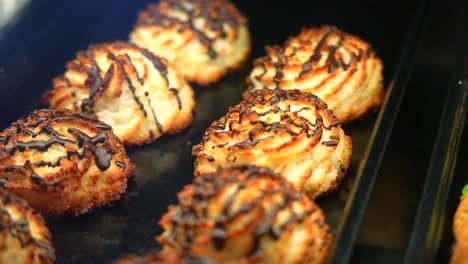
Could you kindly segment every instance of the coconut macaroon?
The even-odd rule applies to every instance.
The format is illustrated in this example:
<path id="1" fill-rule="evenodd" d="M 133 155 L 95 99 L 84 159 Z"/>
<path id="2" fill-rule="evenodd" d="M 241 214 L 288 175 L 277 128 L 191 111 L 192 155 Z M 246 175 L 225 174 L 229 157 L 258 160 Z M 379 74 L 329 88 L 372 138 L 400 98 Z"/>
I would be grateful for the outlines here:
<path id="1" fill-rule="evenodd" d="M 189 125 L 193 117 L 192 112 L 194 105 L 193 91 L 176 69 L 169 65 L 165 59 L 154 55 L 147 50 L 122 42 L 91 45 L 87 50 L 78 52 L 77 57 L 66 65 L 67 72 L 53 80 L 54 89 L 46 93 L 43 98 L 54 109 L 70 109 L 80 112 L 94 114 L 101 120 L 112 126 L 114 133 L 127 145 L 149 143 L 164 134 L 172 134 L 180 131 Z"/>
<path id="2" fill-rule="evenodd" d="M 233 4 L 225 0 L 163 0 L 156 4 L 150 4 L 145 11 L 139 13 L 138 20 L 134 29 L 130 35 L 130 41 L 151 51 L 155 54 L 165 57 L 183 73 L 187 80 L 203 85 L 207 85 L 220 79 L 230 71 L 240 67 L 247 58 L 250 50 L 250 38 L 246 20 L 239 12 Z"/>
<path id="3" fill-rule="evenodd" d="M 344 133 L 338 120 L 322 101 L 314 95 L 296 90 L 278 90 L 260 89 L 247 94 L 242 102 L 235 106 L 230 108 L 227 114 L 219 120 L 214 122 L 206 131 L 200 144 L 194 146 L 192 153 L 196 158 L 195 165 L 195 175 L 212 172 L 219 166 L 225 167 L 236 164 L 251 164 L 268 167 L 284 176 L 297 188 L 303 191 L 312 199 L 329 193 L 337 189 L 347 171 L 351 157 L 352 147 L 351 139 Z"/>
<path id="4" fill-rule="evenodd" d="M 0 223 L 1 227 L 0 232 L 0 263 L 23 263 L 46 264 L 50 264 L 55 262 L 55 251 L 52 246 L 51 235 L 41 215 L 28 206 L 25 201 L 0 188 Z"/>
<path id="5" fill-rule="evenodd" d="M 450 264 L 468 264 L 468 194 L 463 194 L 460 199 L 461 199 L 460 203 L 454 216 L 453 227 L 453 231 L 456 242 L 456 248 L 452 256 Z"/>
<path id="6" fill-rule="evenodd" d="M 0 182 L 3 187 L 27 200 L 31 206 L 47 216 L 56 217 L 66 214 L 79 215 L 89 211 L 94 208 L 106 205 L 120 198 L 127 188 L 127 179 L 133 175 L 134 168 L 126 154 L 124 146 L 118 138 L 114 135 L 110 126 L 91 117 L 67 110 L 60 111 L 50 110 L 36 110 L 27 117 L 18 120 L 0 134 Z"/>
<path id="7" fill-rule="evenodd" d="M 359 38 L 341 31 L 333 26 L 324 26 L 320 28 L 303 29 L 298 36 L 290 37 L 283 46 L 272 46 L 266 47 L 267 56 L 254 60 L 254 68 L 249 76 L 248 81 L 251 90 L 264 88 L 275 89 L 299 89 L 305 92 L 311 92 L 322 99 L 334 113 L 341 122 L 346 122 L 354 120 L 381 105 L 384 93 L 383 88 L 382 63 L 370 45 Z"/>
<path id="8" fill-rule="evenodd" d="M 460 202 L 458 207 L 454 216 L 453 227 L 453 232 L 456 239 L 461 236 L 462 230 L 462 228 L 465 224 L 467 229 L 468 227 L 468 195 L 466 194 L 465 194 L 460 197 Z"/>
<path id="9" fill-rule="evenodd" d="M 164 246 L 162 251 L 173 252 L 181 252 L 186 250 L 222 263 L 324 263 L 328 255 L 331 242 L 330 227 L 326 224 L 322 210 L 303 194 L 295 189 L 286 179 L 267 168 L 260 168 L 253 166 L 241 166 L 221 169 L 212 174 L 206 174 L 195 177 L 194 183 L 185 187 L 178 195 L 179 205 L 169 207 L 169 212 L 164 215 L 160 222 L 165 232 L 156 239 Z"/>
<path id="10" fill-rule="evenodd" d="M 465 221 L 456 234 L 456 247 L 452 255 L 450 262 L 450 264 L 468 264 L 468 221 Z"/>

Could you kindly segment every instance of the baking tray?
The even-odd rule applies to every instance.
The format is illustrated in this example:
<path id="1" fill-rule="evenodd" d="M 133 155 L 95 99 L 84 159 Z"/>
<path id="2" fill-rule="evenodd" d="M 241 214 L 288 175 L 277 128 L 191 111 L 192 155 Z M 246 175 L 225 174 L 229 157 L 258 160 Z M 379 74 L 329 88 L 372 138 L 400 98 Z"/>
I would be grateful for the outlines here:
<path id="1" fill-rule="evenodd" d="M 370 42 L 384 62 L 385 85 L 387 92 L 385 102 L 379 113 L 344 126 L 345 132 L 353 138 L 353 155 L 350 169 L 339 191 L 316 202 L 322 207 L 335 234 L 335 240 L 331 257 L 332 263 L 345 263 L 349 261 L 367 204 L 405 91 L 408 77 L 411 73 L 414 54 L 425 1 L 415 2 L 393 1 L 391 6 L 383 6 L 377 1 L 364 0 L 352 2 L 341 0 L 331 2 L 325 0 L 303 1 L 289 0 L 286 5 L 284 1 L 236 1 L 237 6 L 249 19 L 253 41 L 252 58 L 263 56 L 265 44 L 279 44 L 284 42 L 288 35 L 297 35 L 302 27 L 333 24 Z M 127 194 L 111 207 L 101 209 L 81 217 L 47 221 L 53 235 L 53 243 L 57 250 L 57 263 L 105 263 L 125 253 L 144 253 L 159 247 L 153 238 L 162 232 L 157 223 L 169 204 L 176 204 L 176 193 L 192 180 L 194 158 L 190 154 L 192 145 L 199 142 L 204 131 L 213 121 L 226 113 L 228 107 L 240 101 L 242 92 L 246 89 L 245 79 L 251 68 L 250 62 L 244 69 L 209 87 L 195 87 L 197 104 L 194 122 L 180 134 L 162 137 L 152 144 L 128 149 L 128 154 L 137 167 L 136 176 L 129 184 Z M 84 0 L 70 4 L 65 1 L 51 0 L 47 1 L 32 1 L 19 15 L 15 22 L 0 31 L 0 104 L 0 128 L 4 128 L 33 109 L 46 107 L 39 100 L 42 93 L 51 88 L 51 79 L 64 71 L 64 64 L 75 56 L 76 51 L 84 49 L 90 44 L 98 42 L 126 39 L 136 20 L 136 13 L 145 7 L 148 1 L 131 1 L 117 0 L 112 2 Z"/>
<path id="2" fill-rule="evenodd" d="M 445 67 L 453 67 L 451 82 L 441 89 L 449 89 L 439 126 L 437 139 L 434 145 L 432 156 L 424 184 L 424 188 L 419 202 L 418 209 L 414 222 L 414 226 L 405 256 L 404 263 L 449 263 L 454 243 L 452 229 L 453 217 L 458 206 L 463 186 L 468 183 L 468 130 L 466 126 L 468 105 L 468 52 L 466 48 L 468 44 L 468 3 L 461 1 L 455 1 L 455 7 L 457 11 L 459 24 L 454 32 L 457 36 L 452 35 L 450 40 L 457 43 L 451 52 L 456 54 L 457 59 Z"/>

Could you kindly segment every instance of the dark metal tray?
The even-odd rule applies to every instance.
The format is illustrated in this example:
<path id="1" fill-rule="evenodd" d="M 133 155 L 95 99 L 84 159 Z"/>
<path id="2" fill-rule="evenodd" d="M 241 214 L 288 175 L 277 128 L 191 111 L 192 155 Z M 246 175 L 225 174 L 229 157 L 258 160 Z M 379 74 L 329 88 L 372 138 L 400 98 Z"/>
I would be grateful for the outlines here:
<path id="1" fill-rule="evenodd" d="M 468 49 L 468 27 L 468 4 L 464 1 L 454 1 L 453 8 L 454 12 L 448 13 L 456 13 L 458 23 L 452 27 L 449 41 L 454 44 L 447 54 L 453 54 L 456 58 L 444 67 L 451 69 L 451 81 L 444 87 L 448 92 L 439 127 L 422 193 L 419 201 L 418 210 L 414 222 L 409 244 L 405 254 L 404 263 L 449 263 L 454 243 L 453 232 L 452 234 L 453 217 L 458 206 L 463 186 L 468 183 L 468 130 L 466 126 L 468 105 Z"/>
<path id="2" fill-rule="evenodd" d="M 345 132 L 353 138 L 353 155 L 350 170 L 339 191 L 328 197 L 318 200 L 318 204 L 324 209 L 328 222 L 334 230 L 335 238 L 331 259 L 332 263 L 345 263 L 349 262 L 361 224 L 405 90 L 408 78 L 411 73 L 424 3 L 408 3 L 402 0 L 393 2 L 391 7 L 367 0 L 349 2 L 341 0 L 331 2 L 325 0 L 303 1 L 290 0 L 286 3 L 282 1 L 237 1 L 238 8 L 249 18 L 253 42 L 252 58 L 264 55 L 263 47 L 267 44 L 280 44 L 290 35 L 298 34 L 301 27 L 333 24 L 370 42 L 384 62 L 385 85 L 387 89 L 386 99 L 379 113 L 344 126 Z M 112 206 L 81 217 L 47 221 L 52 232 L 59 263 L 104 263 L 126 253 L 144 253 L 159 247 L 153 238 L 162 231 L 156 224 L 169 205 L 176 203 L 176 193 L 192 180 L 194 158 L 190 154 L 192 145 L 199 142 L 202 134 L 212 121 L 225 114 L 227 107 L 239 102 L 246 87 L 245 79 L 250 70 L 250 62 L 244 69 L 209 87 L 195 87 L 197 104 L 195 119 L 189 128 L 177 135 L 163 137 L 150 145 L 128 148 L 128 154 L 137 167 L 136 177 L 130 182 L 127 194 Z M 34 109 L 46 107 L 38 100 L 44 91 L 50 89 L 52 78 L 61 73 L 66 62 L 74 57 L 75 52 L 93 43 L 121 39 L 126 39 L 136 19 L 136 12 L 146 6 L 147 1 L 75 1 L 72 5 L 64 0 L 32 1 L 20 14 L 15 22 L 0 31 L 0 111 L 5 114 L 0 116 L 0 129 Z"/>

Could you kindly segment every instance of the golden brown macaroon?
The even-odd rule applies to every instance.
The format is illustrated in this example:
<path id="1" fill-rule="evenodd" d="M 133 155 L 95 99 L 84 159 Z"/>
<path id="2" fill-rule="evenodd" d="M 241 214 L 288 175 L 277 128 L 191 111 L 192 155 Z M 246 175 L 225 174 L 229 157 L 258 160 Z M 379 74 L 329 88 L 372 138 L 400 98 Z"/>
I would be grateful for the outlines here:
<path id="1" fill-rule="evenodd" d="M 155 54 L 165 57 L 183 73 L 187 80 L 203 85 L 215 82 L 232 70 L 240 67 L 247 58 L 250 50 L 250 38 L 246 20 L 240 13 L 233 4 L 225 0 L 163 0 L 156 4 L 150 4 L 145 11 L 139 13 L 137 24 L 130 35 L 130 41 L 151 51 Z"/>
<path id="2" fill-rule="evenodd" d="M 178 195 L 179 205 L 169 207 L 169 212 L 162 217 L 160 224 L 165 230 L 156 240 L 164 246 L 163 251 L 179 253 L 187 250 L 194 254 L 206 257 L 222 263 L 284 263 L 324 263 L 328 255 L 331 242 L 330 228 L 325 222 L 325 218 L 320 208 L 303 194 L 295 189 L 285 178 L 267 168 L 247 165 L 227 168 L 220 168 L 214 173 L 201 175 L 194 178 L 194 183 L 185 187 Z"/>
<path id="3" fill-rule="evenodd" d="M 93 113 L 101 120 L 112 126 L 115 134 L 127 145 L 149 143 L 164 134 L 170 134 L 178 132 L 187 127 L 192 120 L 192 112 L 194 105 L 193 91 L 176 69 L 169 65 L 165 59 L 154 55 L 147 50 L 122 42 L 115 42 L 92 45 L 87 50 L 78 52 L 77 58 L 66 65 L 67 72 L 53 80 L 54 89 L 46 93 L 43 98 L 54 109 L 61 109 L 65 108 L 85 113 Z"/>
<path id="4" fill-rule="evenodd" d="M 453 232 L 455 237 L 456 243 L 456 248 L 452 256 L 450 264 L 468 264 L 468 195 L 465 194 L 461 196 L 461 200 L 456 212 L 454 216 L 453 228 Z"/>
<path id="5" fill-rule="evenodd" d="M 0 188 L 0 223 L 1 227 L 0 232 L 0 263 L 21 263 L 50 264 L 55 262 L 55 252 L 51 242 L 51 235 L 41 215 L 28 206 L 25 201 L 11 194 L 2 188 Z"/>
<path id="6" fill-rule="evenodd" d="M 457 238 L 456 247 L 451 259 L 450 263 L 453 264 L 468 264 L 468 221 L 465 221 L 458 231 Z"/>
<path id="7" fill-rule="evenodd" d="M 297 188 L 303 191 L 312 199 L 329 193 L 337 189 L 343 178 L 348 168 L 352 151 L 351 139 L 344 133 L 338 120 L 322 101 L 314 95 L 296 90 L 277 90 L 261 89 L 247 94 L 242 102 L 235 106 L 230 108 L 227 114 L 219 120 L 214 122 L 206 131 L 200 144 L 194 146 L 192 153 L 196 158 L 195 165 L 195 175 L 212 172 L 219 166 L 223 167 L 238 164 L 249 164 L 268 167 L 284 176 Z"/>
<path id="8" fill-rule="evenodd" d="M 22 118 L 0 133 L 0 183 L 8 190 L 27 200 L 32 207 L 48 216 L 56 217 L 65 214 L 79 215 L 98 207 L 106 205 L 120 198 L 127 188 L 127 179 L 134 173 L 134 168 L 127 156 L 123 145 L 119 139 L 114 135 L 110 126 L 89 116 L 67 110 L 44 110 L 35 110 L 26 118 Z"/>
<path id="9" fill-rule="evenodd" d="M 461 235 L 462 231 L 462 226 L 464 226 L 467 222 L 468 224 L 468 195 L 465 194 L 460 197 L 460 202 L 456 212 L 454 216 L 453 227 L 453 232 L 456 239 Z"/>
<path id="10" fill-rule="evenodd" d="M 157 252 L 151 253 L 145 256 L 140 256 L 132 254 L 123 257 L 112 263 L 115 264 L 215 264 L 218 263 L 203 257 L 197 256 L 187 253 L 180 253 L 178 254 L 166 252 Z"/>
<path id="11" fill-rule="evenodd" d="M 382 63 L 370 45 L 357 37 L 345 33 L 333 26 L 324 26 L 320 28 L 303 29 L 298 36 L 289 38 L 283 46 L 272 46 L 266 47 L 267 55 L 254 61 L 254 67 L 248 79 L 251 90 L 264 88 L 275 89 L 299 89 L 305 92 L 310 92 L 321 98 L 334 113 L 341 123 L 354 120 L 362 116 L 369 111 L 381 105 L 384 93 L 383 88 Z"/>

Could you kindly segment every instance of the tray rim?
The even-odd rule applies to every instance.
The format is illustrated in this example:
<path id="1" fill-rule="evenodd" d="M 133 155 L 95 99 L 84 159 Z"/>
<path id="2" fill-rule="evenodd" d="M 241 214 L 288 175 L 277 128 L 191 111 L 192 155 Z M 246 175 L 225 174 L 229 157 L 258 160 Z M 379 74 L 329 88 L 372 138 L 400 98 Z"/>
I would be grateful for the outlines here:
<path id="1" fill-rule="evenodd" d="M 443 238 L 443 229 L 445 222 L 445 213 L 450 195 L 454 195 L 451 190 L 456 171 L 462 136 L 468 128 L 461 125 L 464 120 L 466 121 L 468 117 L 468 74 L 467 70 L 468 62 L 468 51 L 463 51 L 463 47 L 468 46 L 468 38 L 465 34 L 462 40 L 456 49 L 460 55 L 455 63 L 455 70 L 452 74 L 451 80 L 448 86 L 448 93 L 444 103 L 444 108 L 440 119 L 437 136 L 426 176 L 422 193 L 420 197 L 416 214 L 408 246 L 405 253 L 404 260 L 404 264 L 417 263 L 434 263 L 439 252 Z M 465 25 L 468 21 L 468 16 L 465 16 Z"/>
<path id="2" fill-rule="evenodd" d="M 401 104 L 405 95 L 411 74 L 413 72 L 415 59 L 415 52 L 420 43 L 425 18 L 427 17 L 428 5 L 429 0 L 418 0 L 415 9 L 414 13 L 410 20 L 408 28 L 400 45 L 401 51 L 397 63 L 391 76 L 390 83 L 387 89 L 384 101 L 379 112 L 365 152 L 357 171 L 356 178 L 344 209 L 342 219 L 335 233 L 334 242 L 331 249 L 329 263 L 337 264 L 342 263 L 349 263 L 353 254 L 357 239 L 363 223 L 369 201 L 373 192 L 376 179 L 380 171 L 384 156 L 395 124 L 398 116 Z"/>

